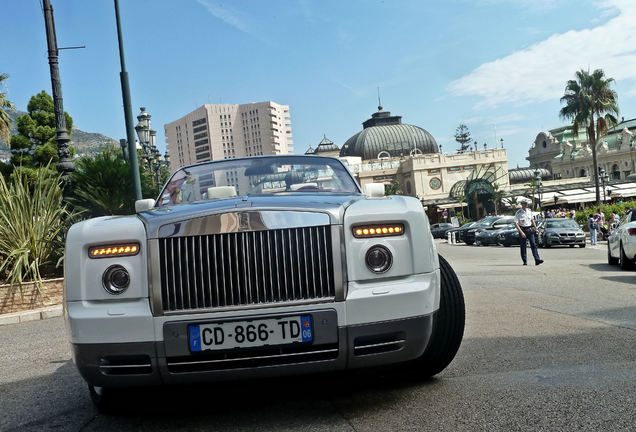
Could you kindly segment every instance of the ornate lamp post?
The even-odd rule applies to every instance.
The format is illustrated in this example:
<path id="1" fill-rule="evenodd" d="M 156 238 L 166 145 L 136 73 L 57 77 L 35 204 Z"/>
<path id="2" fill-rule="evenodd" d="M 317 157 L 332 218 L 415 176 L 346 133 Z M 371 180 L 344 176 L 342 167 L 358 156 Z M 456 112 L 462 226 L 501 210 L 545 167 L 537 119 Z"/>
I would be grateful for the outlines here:
<path id="1" fill-rule="evenodd" d="M 141 112 L 137 117 L 138 123 L 135 127 L 138 136 L 141 149 L 143 167 L 151 173 L 157 186 L 160 186 L 160 178 L 161 166 L 168 166 L 169 157 L 166 151 L 166 161 L 162 160 L 161 155 L 156 146 L 156 131 L 151 128 L 151 115 L 146 112 L 145 107 L 140 107 Z"/>
<path id="2" fill-rule="evenodd" d="M 500 144 L 502 149 L 504 148 L 504 140 L 502 137 L 500 140 Z"/>

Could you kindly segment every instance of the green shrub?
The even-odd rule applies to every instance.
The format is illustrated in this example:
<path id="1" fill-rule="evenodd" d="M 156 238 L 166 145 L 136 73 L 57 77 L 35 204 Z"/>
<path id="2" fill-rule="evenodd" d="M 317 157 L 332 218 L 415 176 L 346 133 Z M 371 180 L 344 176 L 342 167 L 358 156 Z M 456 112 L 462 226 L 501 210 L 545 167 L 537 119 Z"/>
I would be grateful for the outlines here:
<path id="1" fill-rule="evenodd" d="M 72 221 L 72 216 L 62 201 L 62 193 L 59 187 L 59 175 L 48 168 L 48 167 L 31 171 L 16 169 L 8 182 L 0 175 L 0 275 L 4 275 L 11 285 L 17 285 L 22 293 L 22 282 L 35 280 L 38 290 L 41 286 L 42 276 L 52 273 L 59 264 L 63 256 L 65 234 Z"/>

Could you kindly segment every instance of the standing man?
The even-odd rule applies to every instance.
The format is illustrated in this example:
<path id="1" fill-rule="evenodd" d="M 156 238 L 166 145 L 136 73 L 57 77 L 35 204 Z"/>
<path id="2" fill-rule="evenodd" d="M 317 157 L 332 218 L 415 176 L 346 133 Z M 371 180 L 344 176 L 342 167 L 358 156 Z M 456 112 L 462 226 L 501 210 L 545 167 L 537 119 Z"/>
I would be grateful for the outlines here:
<path id="1" fill-rule="evenodd" d="M 521 208 L 516 213 L 514 219 L 515 224 L 520 236 L 520 251 L 523 265 L 527 265 L 527 241 L 529 240 L 532 253 L 535 260 L 535 265 L 541 265 L 544 261 L 539 256 L 535 240 L 535 235 L 538 231 L 530 209 L 528 209 L 526 199 L 521 202 Z"/>

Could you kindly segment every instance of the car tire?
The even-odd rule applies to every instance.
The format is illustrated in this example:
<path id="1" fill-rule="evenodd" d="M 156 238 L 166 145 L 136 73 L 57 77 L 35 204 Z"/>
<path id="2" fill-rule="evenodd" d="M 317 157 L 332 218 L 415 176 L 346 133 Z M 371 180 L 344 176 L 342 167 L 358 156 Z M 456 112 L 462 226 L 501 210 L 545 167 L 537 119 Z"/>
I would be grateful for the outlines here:
<path id="1" fill-rule="evenodd" d="M 472 241 L 468 241 L 468 239 L 465 243 L 468 245 L 473 245 L 474 242 Z"/>
<path id="2" fill-rule="evenodd" d="M 622 244 L 622 242 L 619 246 L 620 254 L 620 268 L 623 270 L 630 270 L 634 267 L 634 263 L 632 261 L 628 260 L 624 252 L 624 250 Z"/>
<path id="3" fill-rule="evenodd" d="M 100 413 L 107 414 L 112 414 L 117 413 L 121 405 L 119 396 L 122 392 L 121 390 L 108 387 L 101 387 L 88 384 L 88 387 L 91 399 L 94 405 Z"/>
<path id="4" fill-rule="evenodd" d="M 510 247 L 511 245 L 507 243 L 506 243 L 501 244 L 505 247 Z"/>
<path id="5" fill-rule="evenodd" d="M 571 248 L 574 248 L 576 246 L 573 244 L 568 246 Z"/>
<path id="6" fill-rule="evenodd" d="M 439 258 L 441 286 L 440 291 L 440 306 L 435 316 L 430 340 L 423 354 L 419 357 L 406 364 L 412 372 L 422 378 L 427 378 L 437 374 L 446 368 L 454 358 L 460 346 L 464 334 L 465 318 L 465 307 L 462 289 L 456 274 L 448 262 L 440 254 Z"/>
<path id="7" fill-rule="evenodd" d="M 607 252 L 608 258 L 608 264 L 611 265 L 615 265 L 619 264 L 619 258 L 615 258 L 611 256 L 609 241 L 608 243 L 608 248 Z"/>
<path id="8" fill-rule="evenodd" d="M 583 243 L 579 245 L 580 247 L 581 248 L 585 248 L 587 246 L 585 245 L 587 244 Z"/>

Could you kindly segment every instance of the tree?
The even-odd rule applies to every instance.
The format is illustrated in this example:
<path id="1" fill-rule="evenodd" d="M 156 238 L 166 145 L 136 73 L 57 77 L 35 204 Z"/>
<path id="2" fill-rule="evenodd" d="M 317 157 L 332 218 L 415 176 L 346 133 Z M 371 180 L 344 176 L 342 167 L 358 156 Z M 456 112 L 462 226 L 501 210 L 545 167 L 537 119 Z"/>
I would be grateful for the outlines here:
<path id="1" fill-rule="evenodd" d="M 15 106 L 6 98 L 6 93 L 2 92 L 2 87 L 3 83 L 10 75 L 3 73 L 0 76 L 0 138 L 8 143 L 10 134 L 10 128 L 12 121 L 9 115 L 5 110 L 15 110 Z"/>
<path id="2" fill-rule="evenodd" d="M 569 80 L 566 85 L 565 95 L 559 100 L 566 105 L 560 110 L 560 118 L 573 120 L 573 133 L 577 134 L 580 126 L 586 126 L 587 137 L 592 149 L 594 175 L 596 198 L 596 203 L 599 207 L 601 203 L 600 195 L 596 140 L 606 133 L 609 128 L 618 122 L 614 114 L 618 115 L 617 93 L 609 87 L 614 82 L 614 78 L 606 78 L 603 70 L 597 69 L 591 74 L 584 70 L 576 71 L 576 80 Z"/>
<path id="3" fill-rule="evenodd" d="M 501 206 L 504 196 L 507 193 L 503 190 L 501 190 L 498 183 L 493 183 L 493 186 L 492 201 L 495 207 L 495 213 L 499 215 L 499 209 Z"/>
<path id="4" fill-rule="evenodd" d="M 385 183 L 385 194 L 386 196 L 391 195 L 402 195 L 403 193 L 399 182 L 397 181 L 394 182 L 390 184 Z"/>
<path id="5" fill-rule="evenodd" d="M 110 146 L 97 155 L 81 157 L 76 163 L 76 168 L 71 177 L 73 186 L 70 192 L 69 201 L 75 209 L 85 217 L 94 217 L 108 215 L 123 215 L 135 213 L 134 205 L 135 201 L 134 190 L 130 173 L 130 165 L 128 161 L 124 160 L 121 149 Z M 145 198 L 156 198 L 158 191 L 150 174 L 142 168 L 140 163 L 141 172 L 142 192 Z"/>
<path id="6" fill-rule="evenodd" d="M 53 98 L 44 91 L 31 97 L 27 107 L 27 113 L 17 118 L 18 134 L 11 136 L 11 142 L 10 146 L 13 154 L 11 162 L 14 165 L 21 165 L 25 167 L 41 167 L 46 166 L 51 162 L 56 163 L 59 159 L 57 152 L 56 133 L 56 123 Z M 69 137 L 72 131 L 72 119 L 69 114 L 65 112 L 66 121 Z M 74 155 L 74 149 L 70 150 Z"/>
<path id="7" fill-rule="evenodd" d="M 458 153 L 464 153 L 470 149 L 470 142 L 472 141 L 472 137 L 470 135 L 468 128 L 465 124 L 461 123 L 457 128 L 454 136 L 456 141 L 460 144 L 460 148 L 456 149 Z"/>

